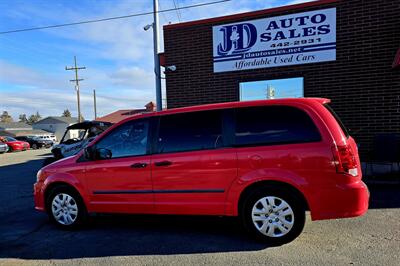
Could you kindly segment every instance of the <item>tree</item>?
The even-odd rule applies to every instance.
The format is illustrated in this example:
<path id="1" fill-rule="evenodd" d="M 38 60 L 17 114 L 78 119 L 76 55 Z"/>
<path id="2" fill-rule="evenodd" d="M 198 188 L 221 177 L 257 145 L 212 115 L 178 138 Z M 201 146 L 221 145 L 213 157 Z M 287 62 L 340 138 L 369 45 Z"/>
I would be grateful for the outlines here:
<path id="1" fill-rule="evenodd" d="M 71 117 L 71 114 L 69 110 L 67 109 L 63 111 L 62 117 Z"/>
<path id="2" fill-rule="evenodd" d="M 19 122 L 27 123 L 28 121 L 26 114 L 20 114 L 19 117 Z"/>
<path id="3" fill-rule="evenodd" d="M 38 121 L 41 120 L 42 117 L 41 116 L 37 110 L 36 115 L 36 117 Z"/>
<path id="4" fill-rule="evenodd" d="M 39 113 L 40 112 L 36 112 L 36 114 L 31 115 L 28 120 L 28 124 L 33 124 L 37 122 L 41 119 L 41 117 Z"/>
<path id="5" fill-rule="evenodd" d="M 7 123 L 13 122 L 13 118 L 9 115 L 7 111 L 3 111 L 3 113 L 0 117 L 0 122 Z"/>

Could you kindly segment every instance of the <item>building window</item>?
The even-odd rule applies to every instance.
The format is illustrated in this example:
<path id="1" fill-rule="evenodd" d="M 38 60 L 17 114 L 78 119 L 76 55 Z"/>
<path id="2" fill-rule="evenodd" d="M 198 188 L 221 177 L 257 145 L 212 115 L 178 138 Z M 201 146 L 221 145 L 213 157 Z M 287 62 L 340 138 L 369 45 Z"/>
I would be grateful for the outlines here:
<path id="1" fill-rule="evenodd" d="M 303 77 L 297 78 L 290 78 L 284 79 L 266 80 L 246 82 L 242 82 L 239 84 L 240 96 L 240 101 L 245 101 L 267 99 L 292 98 L 297 98 L 304 97 Z"/>

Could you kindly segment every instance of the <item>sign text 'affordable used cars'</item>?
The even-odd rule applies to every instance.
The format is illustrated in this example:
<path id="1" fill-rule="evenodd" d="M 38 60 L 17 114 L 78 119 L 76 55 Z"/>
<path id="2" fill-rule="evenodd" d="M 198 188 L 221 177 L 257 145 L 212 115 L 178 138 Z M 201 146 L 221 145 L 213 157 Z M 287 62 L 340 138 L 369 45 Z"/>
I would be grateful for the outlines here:
<path id="1" fill-rule="evenodd" d="M 213 28 L 213 50 L 214 72 L 238 71 L 240 70 L 281 66 L 312 63 L 330 61 L 336 60 L 336 8 L 294 14 L 269 18 L 260 19 L 230 24 L 215 26 Z"/>

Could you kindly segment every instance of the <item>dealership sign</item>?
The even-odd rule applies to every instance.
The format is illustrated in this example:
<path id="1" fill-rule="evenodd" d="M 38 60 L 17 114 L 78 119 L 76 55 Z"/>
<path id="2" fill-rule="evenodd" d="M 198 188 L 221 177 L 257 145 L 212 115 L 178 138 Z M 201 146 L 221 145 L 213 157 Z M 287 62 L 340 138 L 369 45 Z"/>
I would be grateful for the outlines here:
<path id="1" fill-rule="evenodd" d="M 254 20 L 231 24 L 221 25 L 213 27 L 213 52 L 214 72 L 238 71 L 241 70 L 312 63 L 330 61 L 336 60 L 336 8 L 322 10 Z"/>

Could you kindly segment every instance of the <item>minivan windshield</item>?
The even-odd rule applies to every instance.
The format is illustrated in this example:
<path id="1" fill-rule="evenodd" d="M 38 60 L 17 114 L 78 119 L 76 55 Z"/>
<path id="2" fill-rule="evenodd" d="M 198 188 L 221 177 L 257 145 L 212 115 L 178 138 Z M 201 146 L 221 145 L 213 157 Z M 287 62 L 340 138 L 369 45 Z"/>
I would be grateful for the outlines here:
<path id="1" fill-rule="evenodd" d="M 323 105 L 326 107 L 326 108 L 333 116 L 336 120 L 339 125 L 347 138 L 349 138 L 350 134 L 349 135 L 349 130 L 347 128 L 343 123 L 342 121 L 332 108 L 330 105 L 326 104 Z"/>

